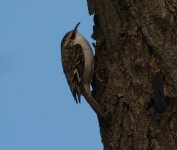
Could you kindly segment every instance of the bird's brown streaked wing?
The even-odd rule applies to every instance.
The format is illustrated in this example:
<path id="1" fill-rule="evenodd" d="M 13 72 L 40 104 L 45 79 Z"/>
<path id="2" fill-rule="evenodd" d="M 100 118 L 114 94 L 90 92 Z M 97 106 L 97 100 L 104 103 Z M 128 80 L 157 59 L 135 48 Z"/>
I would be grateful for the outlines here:
<path id="1" fill-rule="evenodd" d="M 84 70 L 84 56 L 81 45 L 80 44 L 76 44 L 71 47 L 69 47 L 66 49 L 62 50 L 62 59 L 63 69 L 67 79 L 68 84 L 69 84 L 71 91 L 76 102 L 77 104 L 78 102 L 80 103 L 81 90 L 82 82 L 82 78 Z"/>

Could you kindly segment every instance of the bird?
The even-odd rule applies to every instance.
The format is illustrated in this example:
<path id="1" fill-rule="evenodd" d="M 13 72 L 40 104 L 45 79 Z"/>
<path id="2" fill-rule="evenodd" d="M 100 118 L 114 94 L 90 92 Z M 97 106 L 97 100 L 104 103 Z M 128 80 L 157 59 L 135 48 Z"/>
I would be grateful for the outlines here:
<path id="1" fill-rule="evenodd" d="M 77 31 L 78 25 L 79 27 L 80 22 L 78 22 L 74 28 L 74 29 L 66 33 L 63 38 L 61 42 L 61 56 L 63 71 L 65 75 L 72 94 L 77 104 L 81 102 L 81 95 L 83 95 L 88 103 L 100 118 L 104 119 L 106 117 L 105 116 L 101 107 L 92 96 L 90 86 L 94 72 L 94 57 L 92 49 L 90 45 L 83 35 Z"/>

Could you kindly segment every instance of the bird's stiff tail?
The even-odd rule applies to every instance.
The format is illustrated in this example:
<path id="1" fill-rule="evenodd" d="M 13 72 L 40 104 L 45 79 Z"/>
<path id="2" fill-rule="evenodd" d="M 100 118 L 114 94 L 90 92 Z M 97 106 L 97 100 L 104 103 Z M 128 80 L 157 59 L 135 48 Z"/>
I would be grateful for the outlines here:
<path id="1" fill-rule="evenodd" d="M 92 108 L 97 114 L 100 118 L 105 119 L 105 116 L 102 109 L 98 103 L 96 101 L 91 94 L 91 92 L 89 86 L 85 85 L 83 88 L 83 92 L 82 90 L 83 95 L 89 104 Z"/>

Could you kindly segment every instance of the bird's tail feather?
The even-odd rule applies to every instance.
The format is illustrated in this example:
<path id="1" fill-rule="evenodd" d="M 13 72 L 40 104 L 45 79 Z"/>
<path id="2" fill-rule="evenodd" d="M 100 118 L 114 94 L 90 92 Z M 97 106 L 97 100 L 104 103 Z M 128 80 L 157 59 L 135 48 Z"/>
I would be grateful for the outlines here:
<path id="1" fill-rule="evenodd" d="M 83 92 L 82 90 L 83 95 L 89 104 L 92 108 L 97 114 L 97 115 L 103 119 L 105 119 L 105 116 L 101 107 L 100 106 L 93 97 L 90 90 L 89 86 L 85 85 L 83 88 Z"/>

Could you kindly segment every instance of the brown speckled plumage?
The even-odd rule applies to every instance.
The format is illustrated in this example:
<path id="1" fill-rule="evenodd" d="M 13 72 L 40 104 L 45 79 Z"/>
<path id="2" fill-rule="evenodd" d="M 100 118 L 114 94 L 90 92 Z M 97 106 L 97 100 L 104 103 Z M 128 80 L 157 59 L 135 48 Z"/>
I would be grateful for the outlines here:
<path id="1" fill-rule="evenodd" d="M 101 118 L 105 118 L 104 114 L 101 108 L 97 103 L 91 94 L 90 87 L 90 82 L 91 82 L 94 70 L 94 58 L 92 50 L 89 44 L 85 38 L 77 31 L 78 23 L 75 28 L 67 33 L 66 34 L 63 38 L 61 44 L 61 52 L 63 69 L 69 86 L 76 102 L 76 103 L 80 102 L 80 97 L 82 94 L 93 109 Z"/>

